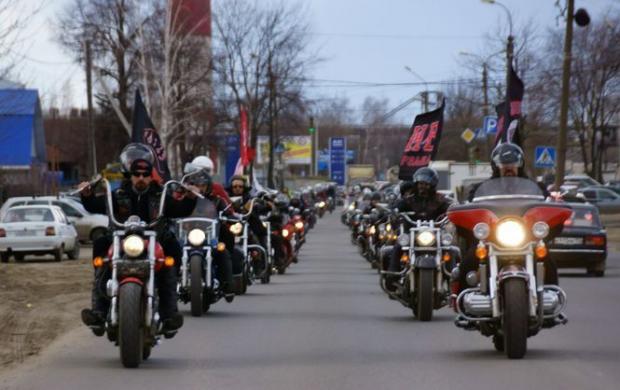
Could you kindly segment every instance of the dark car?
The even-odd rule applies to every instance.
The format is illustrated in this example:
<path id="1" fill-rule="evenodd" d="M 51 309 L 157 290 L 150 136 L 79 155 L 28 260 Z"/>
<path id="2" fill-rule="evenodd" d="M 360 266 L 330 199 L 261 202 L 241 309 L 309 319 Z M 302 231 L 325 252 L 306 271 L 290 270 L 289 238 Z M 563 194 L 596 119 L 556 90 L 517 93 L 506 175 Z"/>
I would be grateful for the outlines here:
<path id="1" fill-rule="evenodd" d="M 550 256 L 557 262 L 559 268 L 586 268 L 588 274 L 600 277 L 604 276 L 607 253 L 607 238 L 606 231 L 602 225 L 598 210 L 595 206 L 589 204 L 569 203 L 573 210 L 571 218 L 566 221 L 562 233 L 553 240 L 549 247 Z"/>

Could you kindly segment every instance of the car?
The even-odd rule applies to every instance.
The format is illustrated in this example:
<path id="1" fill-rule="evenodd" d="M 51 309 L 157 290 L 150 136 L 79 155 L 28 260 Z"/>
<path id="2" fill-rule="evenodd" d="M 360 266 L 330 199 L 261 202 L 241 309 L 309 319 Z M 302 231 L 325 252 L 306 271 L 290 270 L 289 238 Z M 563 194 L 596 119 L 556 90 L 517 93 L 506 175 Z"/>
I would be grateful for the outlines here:
<path id="1" fill-rule="evenodd" d="M 585 187 L 592 186 L 599 186 L 602 184 L 597 181 L 589 176 L 584 174 L 575 174 L 573 175 L 568 175 L 564 177 L 564 181 L 560 188 L 563 191 L 578 189 L 581 189 Z"/>
<path id="2" fill-rule="evenodd" d="M 10 198 L 4 203 L 0 209 L 0 221 L 9 208 L 22 205 L 54 205 L 60 207 L 67 217 L 69 221 L 73 223 L 78 233 L 78 237 L 81 242 L 89 242 L 94 241 L 98 238 L 107 233 L 109 222 L 107 215 L 93 214 L 86 211 L 81 203 L 70 197 L 42 196 L 32 196 L 30 197 L 16 197 Z"/>
<path id="3" fill-rule="evenodd" d="M 30 205 L 26 206 L 18 206 L 9 208 L 0 221 L 0 261 L 7 263 L 13 254 L 16 261 L 23 261 L 26 255 L 39 255 L 52 254 L 56 261 L 61 261 L 64 254 L 67 254 L 70 259 L 78 259 L 80 250 L 77 231 L 59 206 L 44 205 Z"/>
<path id="4" fill-rule="evenodd" d="M 607 250 L 607 236 L 606 231 L 601 222 L 598 210 L 594 205 L 581 203 L 567 203 L 573 210 L 571 217 L 565 221 L 563 230 L 549 245 L 549 255 L 558 264 L 558 268 L 567 268 L 582 267 L 587 269 L 587 273 L 599 277 L 604 276 L 606 264 Z"/>
<path id="5" fill-rule="evenodd" d="M 595 205 L 601 213 L 620 213 L 620 195 L 610 189 L 599 186 L 594 187 L 586 187 L 578 190 L 583 194 L 587 201 Z"/>

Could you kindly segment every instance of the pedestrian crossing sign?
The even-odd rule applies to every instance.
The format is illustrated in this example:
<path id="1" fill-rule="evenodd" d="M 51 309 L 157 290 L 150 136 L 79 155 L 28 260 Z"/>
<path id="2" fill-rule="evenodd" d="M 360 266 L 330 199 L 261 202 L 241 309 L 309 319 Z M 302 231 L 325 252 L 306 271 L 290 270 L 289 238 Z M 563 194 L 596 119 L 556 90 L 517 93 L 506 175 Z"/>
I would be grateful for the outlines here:
<path id="1" fill-rule="evenodd" d="M 535 168 L 551 168 L 555 167 L 556 161 L 556 150 L 554 147 L 544 146 L 538 146 L 535 150 Z"/>

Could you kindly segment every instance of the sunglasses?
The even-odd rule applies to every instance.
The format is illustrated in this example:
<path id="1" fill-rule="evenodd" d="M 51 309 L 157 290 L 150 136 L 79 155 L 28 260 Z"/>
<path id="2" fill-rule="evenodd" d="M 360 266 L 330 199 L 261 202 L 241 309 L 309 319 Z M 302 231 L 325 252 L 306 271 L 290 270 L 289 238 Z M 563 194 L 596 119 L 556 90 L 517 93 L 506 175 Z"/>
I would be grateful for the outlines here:
<path id="1" fill-rule="evenodd" d="M 244 186 L 242 185 L 232 185 L 232 188 L 244 188 Z"/>
<path id="2" fill-rule="evenodd" d="M 132 176 L 137 177 L 142 177 L 144 178 L 151 177 L 151 173 L 149 172 L 134 172 L 133 171 Z"/>

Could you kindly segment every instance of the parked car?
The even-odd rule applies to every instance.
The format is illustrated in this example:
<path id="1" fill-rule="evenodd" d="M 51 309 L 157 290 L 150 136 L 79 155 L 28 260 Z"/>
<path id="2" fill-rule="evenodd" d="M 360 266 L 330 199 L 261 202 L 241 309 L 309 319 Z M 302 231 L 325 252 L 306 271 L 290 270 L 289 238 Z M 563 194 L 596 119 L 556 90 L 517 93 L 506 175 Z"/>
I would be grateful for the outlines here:
<path id="1" fill-rule="evenodd" d="M 585 197 L 587 201 L 595 205 L 601 213 L 620 213 L 620 195 L 610 189 L 599 186 L 595 187 L 586 187 L 581 189 L 580 191 Z"/>
<path id="2" fill-rule="evenodd" d="M 67 217 L 69 221 L 73 223 L 78 233 L 78 237 L 81 242 L 86 242 L 93 241 L 102 235 L 106 233 L 108 225 L 108 216 L 97 214 L 92 214 L 86 211 L 81 203 L 70 197 L 40 196 L 42 197 L 35 196 L 31 197 L 16 197 L 10 198 L 4 203 L 0 209 L 0 221 L 8 209 L 15 206 L 26 205 L 54 205 L 60 207 Z"/>
<path id="3" fill-rule="evenodd" d="M 606 231 L 602 225 L 598 210 L 593 204 L 569 203 L 573 209 L 573 213 L 570 219 L 566 220 L 562 233 L 555 238 L 549 246 L 549 251 L 551 258 L 557 262 L 559 268 L 571 268 L 575 267 L 587 269 L 587 273 L 599 277 L 604 276 L 606 263 L 607 251 L 607 238 Z"/>
<path id="4" fill-rule="evenodd" d="M 61 261 L 65 252 L 71 260 L 79 257 L 80 248 L 76 230 L 63 212 L 58 206 L 38 205 L 29 205 L 10 207 L 0 221 L 0 260 L 5 263 L 9 261 L 11 254 L 15 257 L 16 261 L 23 261 L 26 255 L 39 255 L 52 254 L 56 261 Z"/>

